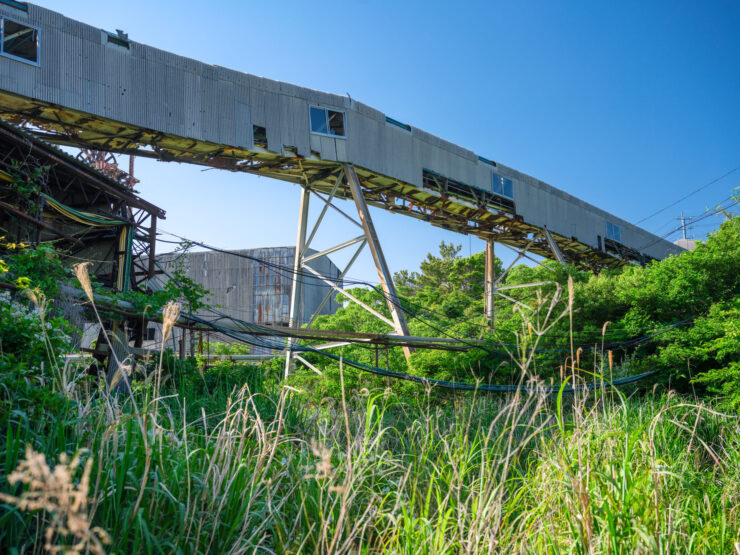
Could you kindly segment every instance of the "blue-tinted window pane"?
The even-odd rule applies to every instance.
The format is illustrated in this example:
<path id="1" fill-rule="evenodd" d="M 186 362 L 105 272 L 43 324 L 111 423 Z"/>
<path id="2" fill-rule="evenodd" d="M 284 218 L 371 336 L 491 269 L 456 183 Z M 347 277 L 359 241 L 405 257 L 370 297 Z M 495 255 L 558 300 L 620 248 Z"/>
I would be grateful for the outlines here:
<path id="1" fill-rule="evenodd" d="M 509 179 L 504 178 L 503 181 L 503 195 L 509 198 L 513 198 L 513 182 Z"/>
<path id="2" fill-rule="evenodd" d="M 310 117 L 311 131 L 315 133 L 327 133 L 326 111 L 320 108 L 310 107 Z"/>
<path id="3" fill-rule="evenodd" d="M 503 193 L 503 189 L 502 178 L 495 174 L 491 174 L 493 175 L 492 179 L 493 191 L 494 194 L 502 195 Z"/>
<path id="4" fill-rule="evenodd" d="M 621 242 L 621 231 L 620 227 L 607 221 L 606 226 L 607 234 L 607 238 L 611 239 L 618 242 Z"/>
<path id="5" fill-rule="evenodd" d="M 492 185 L 493 193 L 499 195 L 513 199 L 513 184 L 512 180 L 500 176 L 494 173 L 492 176 Z"/>

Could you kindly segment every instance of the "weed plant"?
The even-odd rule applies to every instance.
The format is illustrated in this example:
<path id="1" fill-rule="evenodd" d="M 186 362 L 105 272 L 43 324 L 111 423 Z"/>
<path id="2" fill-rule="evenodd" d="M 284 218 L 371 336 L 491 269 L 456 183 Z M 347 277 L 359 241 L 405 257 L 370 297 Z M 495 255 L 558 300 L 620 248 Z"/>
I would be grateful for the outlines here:
<path id="1" fill-rule="evenodd" d="M 518 357 L 526 390 L 503 396 L 478 393 L 444 394 L 428 387 L 401 399 L 390 389 L 360 390 L 348 396 L 344 383 L 346 368 L 339 366 L 340 397 L 307 406 L 301 393 L 256 367 L 244 366 L 216 376 L 163 356 L 147 377 L 132 381 L 129 393 L 112 394 L 107 384 L 69 365 L 47 370 L 67 377 L 47 380 L 53 411 L 33 406 L 18 389 L 4 386 L 9 371 L 0 376 L 2 442 L 0 446 L 0 544 L 10 553 L 49 551 L 143 553 L 405 553 L 412 554 L 524 552 L 613 553 L 727 553 L 737 549 L 740 499 L 740 423 L 706 404 L 659 392 L 632 397 L 604 388 L 551 397 L 529 374 L 525 355 Z M 575 353 L 564 374 L 568 383 L 594 379 L 581 368 Z M 549 324 L 543 321 L 523 330 L 532 343 Z"/>

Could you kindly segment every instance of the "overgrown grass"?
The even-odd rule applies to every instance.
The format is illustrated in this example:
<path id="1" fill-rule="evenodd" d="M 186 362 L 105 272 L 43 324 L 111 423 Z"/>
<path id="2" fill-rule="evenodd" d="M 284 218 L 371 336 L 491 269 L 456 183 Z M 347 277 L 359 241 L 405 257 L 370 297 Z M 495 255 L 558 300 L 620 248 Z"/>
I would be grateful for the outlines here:
<path id="1" fill-rule="evenodd" d="M 162 394 L 155 400 L 151 387 L 141 386 L 133 392 L 145 429 L 144 437 L 132 413 L 133 400 L 124 396 L 104 398 L 105 393 L 78 380 L 64 403 L 53 404 L 56 413 L 33 413 L 16 390 L 3 388 L 3 402 L 13 405 L 3 424 L 1 492 L 19 496 L 23 488 L 7 484 L 7 476 L 22 461 L 27 445 L 53 463 L 63 454 L 80 453 L 82 462 L 92 461 L 89 493 L 91 522 L 109 534 L 114 552 L 250 552 L 260 547 L 269 551 L 303 553 L 356 552 L 433 553 L 535 551 L 562 552 L 731 552 L 738 538 L 740 483 L 740 428 L 736 419 L 669 394 L 627 400 L 606 391 L 561 402 L 537 392 L 505 398 L 465 394 L 444 399 L 432 391 L 405 402 L 382 390 L 305 409 L 295 404 L 292 390 L 264 382 L 259 369 L 241 368 L 224 377 L 192 371 L 164 380 Z M 0 515 L 0 543 L 12 551 L 40 551 L 53 512 L 27 512 L 8 502 Z M 57 534 L 54 545 L 70 545 L 73 539 Z"/>
<path id="2" fill-rule="evenodd" d="M 706 404 L 667 393 L 633 396 L 605 389 L 549 397 L 534 379 L 525 391 L 504 396 L 464 392 L 455 394 L 420 388 L 402 397 L 391 389 L 348 391 L 340 364 L 338 396 L 306 404 L 313 397 L 279 381 L 281 374 L 250 366 L 204 370 L 163 355 L 137 376 L 124 360 L 107 382 L 70 365 L 48 367 L 32 379 L 23 368 L 5 367 L 0 374 L 0 544 L 10 553 L 50 551 L 144 553 L 359 553 L 382 552 L 412 554 L 516 552 L 621 553 L 719 553 L 740 550 L 740 424 L 736 416 L 722 414 Z M 551 325 L 547 320 L 528 323 L 521 335 L 527 340 L 511 358 L 526 377 L 532 360 L 531 349 Z M 571 355 L 567 381 L 593 381 L 593 375 L 581 372 L 579 352 Z M 164 322 L 174 323 L 176 307 L 169 308 Z M 111 393 L 115 383 L 125 386 L 118 394 Z M 572 308 L 572 285 L 567 312 Z"/>

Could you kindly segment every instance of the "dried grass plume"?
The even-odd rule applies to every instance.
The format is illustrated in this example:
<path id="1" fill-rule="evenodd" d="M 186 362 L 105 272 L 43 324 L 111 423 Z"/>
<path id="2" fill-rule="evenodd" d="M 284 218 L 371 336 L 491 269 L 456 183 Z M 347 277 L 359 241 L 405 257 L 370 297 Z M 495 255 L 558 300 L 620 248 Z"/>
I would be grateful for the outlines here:
<path id="1" fill-rule="evenodd" d="M 8 483 L 12 485 L 19 483 L 27 485 L 29 489 L 17 497 L 0 492 L 0 500 L 26 511 L 44 511 L 46 524 L 44 548 L 51 553 L 89 553 L 100 554 L 105 553 L 103 546 L 110 543 L 110 538 L 106 531 L 99 527 L 91 526 L 88 508 L 88 496 L 92 459 L 88 459 L 85 465 L 78 486 L 73 481 L 80 462 L 79 452 L 70 461 L 64 452 L 60 455 L 58 464 L 51 470 L 44 455 L 27 446 L 24 459 L 8 477 Z"/>
<path id="2" fill-rule="evenodd" d="M 90 280 L 88 270 L 88 266 L 91 265 L 91 262 L 82 262 L 84 263 L 79 263 L 73 266 L 73 270 L 78 280 L 90 302 L 93 302 L 93 291 Z"/>
<path id="3" fill-rule="evenodd" d="M 162 337 L 163 344 L 166 341 L 172 328 L 177 321 L 179 317 L 181 309 L 181 303 L 170 301 L 165 306 L 162 311 L 163 320 Z"/>

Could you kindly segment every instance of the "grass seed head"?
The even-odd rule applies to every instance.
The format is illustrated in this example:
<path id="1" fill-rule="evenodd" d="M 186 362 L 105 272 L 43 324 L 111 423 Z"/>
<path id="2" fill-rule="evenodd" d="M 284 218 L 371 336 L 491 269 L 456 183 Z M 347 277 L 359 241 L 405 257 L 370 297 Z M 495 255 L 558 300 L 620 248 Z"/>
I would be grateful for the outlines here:
<path id="1" fill-rule="evenodd" d="M 163 322 L 162 334 L 163 336 L 163 343 L 166 341 L 172 328 L 177 321 L 179 317 L 181 309 L 181 304 L 177 302 L 169 301 L 162 310 Z"/>
<path id="2" fill-rule="evenodd" d="M 24 511 L 44 511 L 43 517 L 47 527 L 45 531 L 45 549 L 50 552 L 81 553 L 88 552 L 96 554 L 104 553 L 103 545 L 110 544 L 110 536 L 99 527 L 92 527 L 88 509 L 89 502 L 88 495 L 92 465 L 92 459 L 87 460 L 79 481 L 79 485 L 75 485 L 74 478 L 80 462 L 79 454 L 70 460 L 64 452 L 60 455 L 58 464 L 52 470 L 47 463 L 44 455 L 27 446 L 24 459 L 8 477 L 8 483 L 12 485 L 22 483 L 29 488 L 18 497 L 0 492 L 0 500 L 15 506 Z M 76 543 L 69 545 L 54 545 L 54 537 L 75 539 Z"/>
<path id="3" fill-rule="evenodd" d="M 319 459 L 315 466 L 316 474 L 307 475 L 306 478 L 314 478 L 318 480 L 333 477 L 333 471 L 331 461 L 331 450 L 326 448 L 323 444 L 313 439 L 310 445 L 313 455 L 319 458 Z"/>
<path id="4" fill-rule="evenodd" d="M 27 288 L 22 291 L 33 303 L 36 306 L 42 320 L 43 321 L 46 311 L 48 304 L 48 300 L 42 291 L 38 288 Z"/>
<path id="5" fill-rule="evenodd" d="M 82 262 L 84 263 L 79 263 L 73 266 L 74 273 L 90 302 L 93 302 L 94 295 L 88 271 L 88 267 L 92 262 Z"/>
<path id="6" fill-rule="evenodd" d="M 123 379 L 124 375 L 127 377 L 130 377 L 133 371 L 133 364 L 130 363 L 126 364 L 125 362 L 120 364 L 116 371 L 111 380 L 110 387 L 111 390 L 115 388 L 118 383 Z"/>

